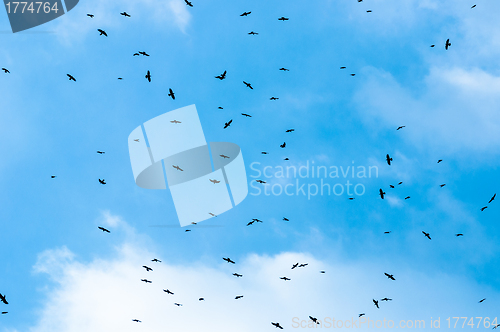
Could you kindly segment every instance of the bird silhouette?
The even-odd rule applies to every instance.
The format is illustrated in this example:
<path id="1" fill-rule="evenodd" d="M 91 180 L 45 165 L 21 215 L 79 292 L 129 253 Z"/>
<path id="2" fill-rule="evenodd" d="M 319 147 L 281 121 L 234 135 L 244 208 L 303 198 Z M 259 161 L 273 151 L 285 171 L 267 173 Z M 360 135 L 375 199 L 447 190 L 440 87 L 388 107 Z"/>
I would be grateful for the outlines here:
<path id="1" fill-rule="evenodd" d="M 257 35 L 259 34 L 253 31 L 252 31 L 247 34 L 252 35 Z"/>
<path id="2" fill-rule="evenodd" d="M 262 180 L 258 179 L 258 180 L 255 181 L 262 184 L 263 184 L 267 183 L 266 182 Z"/>
<path id="3" fill-rule="evenodd" d="M 221 182 L 215 179 L 209 179 L 209 181 L 215 184 L 219 183 Z"/>
<path id="4" fill-rule="evenodd" d="M 100 36 L 103 35 L 107 37 L 108 36 L 106 32 L 105 31 L 101 29 L 97 29 L 98 31 L 99 33 L 100 31 Z"/>
<path id="5" fill-rule="evenodd" d="M 94 18 L 94 15 L 92 14 L 87 14 L 88 17 L 93 18 Z"/>
<path id="6" fill-rule="evenodd" d="M 281 280 L 288 281 L 292 279 L 285 277 L 280 277 Z"/>
<path id="7" fill-rule="evenodd" d="M 162 290 L 168 294 L 174 295 L 175 294 L 168 289 L 165 290 L 165 289 Z"/>
<path id="8" fill-rule="evenodd" d="M 229 263 L 235 264 L 234 260 L 233 262 L 229 257 L 225 258 L 222 259 Z"/>
<path id="9" fill-rule="evenodd" d="M 436 162 L 439 163 L 443 161 L 443 160 L 440 159 Z"/>
<path id="10" fill-rule="evenodd" d="M 387 276 L 389 279 L 393 280 L 397 280 L 394 278 L 394 275 L 386 273 L 384 273 L 386 277 Z"/>
<path id="11" fill-rule="evenodd" d="M 222 154 L 219 156 L 225 159 L 229 159 L 230 157 Z"/>
<path id="12" fill-rule="evenodd" d="M 380 300 L 383 301 L 391 301 L 393 300 L 386 297 Z"/>
<path id="13" fill-rule="evenodd" d="M 285 71 L 289 71 L 289 69 L 285 68 L 281 67 L 283 68 L 281 68 L 278 70 Z"/>
<path id="14" fill-rule="evenodd" d="M 143 51 L 139 51 L 138 53 L 144 56 L 151 56 L 149 54 Z"/>
<path id="15" fill-rule="evenodd" d="M 175 99 L 175 95 L 172 89 L 170 88 L 169 87 L 169 92 L 168 96 L 170 96 L 174 101 Z"/>
<path id="16" fill-rule="evenodd" d="M 177 306 L 182 306 L 182 304 L 176 303 L 173 304 Z"/>
<path id="17" fill-rule="evenodd" d="M 278 19 L 278 20 L 285 21 L 289 20 L 290 19 L 285 17 L 281 17 L 279 18 Z"/>
<path id="18" fill-rule="evenodd" d="M 450 39 L 447 39 L 445 45 L 445 49 L 448 50 L 448 49 L 451 45 L 450 41 L 448 40 Z"/>
<path id="19" fill-rule="evenodd" d="M 133 319 L 132 321 L 140 323 L 141 321 L 137 319 Z"/>
<path id="20" fill-rule="evenodd" d="M 105 179 L 99 179 L 99 183 L 103 185 L 105 185 L 106 184 Z"/>
<path id="21" fill-rule="evenodd" d="M 182 169 L 177 165 L 172 165 L 172 167 L 180 171 L 183 171 L 183 169 Z"/>
<path id="22" fill-rule="evenodd" d="M 243 295 L 239 295 L 234 298 L 237 299 L 243 298 Z"/>
<path id="23" fill-rule="evenodd" d="M 225 123 L 224 125 L 224 129 L 228 128 L 231 124 L 232 122 L 232 118 L 230 121 Z"/>
<path id="24" fill-rule="evenodd" d="M 291 267 L 291 269 L 295 269 L 299 264 L 300 263 L 296 263 L 292 265 L 294 266 Z"/>
<path id="25" fill-rule="evenodd" d="M 251 14 L 251 12 L 245 12 L 240 15 L 240 16 L 244 17 L 245 16 L 249 16 L 247 15 Z"/>
<path id="26" fill-rule="evenodd" d="M 240 114 L 246 117 L 253 117 L 251 115 L 244 113 L 242 113 Z"/>
<path id="27" fill-rule="evenodd" d="M 379 189 L 379 195 L 380 195 L 382 199 L 384 199 L 384 195 L 387 194 L 381 189 Z"/>
<path id="28" fill-rule="evenodd" d="M 487 208 L 489 207 L 485 206 L 481 208 L 481 211 L 483 211 Z"/>
<path id="29" fill-rule="evenodd" d="M 475 3 L 472 7 L 471 5 L 471 9 L 475 8 L 476 6 L 476 5 Z"/>
<path id="30" fill-rule="evenodd" d="M 405 127 L 406 126 L 400 126 L 395 130 L 399 130 Z"/>
<path id="31" fill-rule="evenodd" d="M 309 319 L 315 323 L 318 324 L 320 324 L 320 322 L 318 322 L 317 318 L 310 316 L 309 315 Z"/>
<path id="32" fill-rule="evenodd" d="M 175 124 L 182 123 L 180 121 L 173 119 L 175 120 L 170 121 L 170 122 Z"/>
<path id="33" fill-rule="evenodd" d="M 410 199 L 410 196 L 408 196 L 404 198 L 405 200 Z"/>
<path id="34" fill-rule="evenodd" d="M 103 230 L 101 231 L 109 233 L 111 232 L 107 229 L 103 227 L 99 226 L 98 225 L 98 229 Z"/>
<path id="35" fill-rule="evenodd" d="M 366 315 L 364 314 L 366 313 L 360 313 L 358 316 L 358 318 Z"/>
<path id="36" fill-rule="evenodd" d="M 301 264 L 298 266 L 299 268 L 304 267 L 308 265 L 308 263 L 304 263 L 302 264 Z"/>
<path id="37" fill-rule="evenodd" d="M 67 74 L 68 77 L 70 81 L 71 81 L 71 80 L 76 82 L 76 79 L 72 76 L 73 75 Z"/>
<path id="38" fill-rule="evenodd" d="M 0 292 L 0 301 L 4 303 L 5 304 L 9 304 L 7 300 L 6 299 L 6 295 L 2 295 Z"/>
<path id="39" fill-rule="evenodd" d="M 280 98 L 275 97 L 271 97 L 270 100 L 277 100 Z"/>
<path id="40" fill-rule="evenodd" d="M 151 261 L 154 262 L 160 262 L 162 261 L 155 258 Z"/>
<path id="41" fill-rule="evenodd" d="M 477 303 L 481 303 L 485 301 L 487 299 L 485 298 L 482 299 Z"/>
<path id="42" fill-rule="evenodd" d="M 296 130 L 294 129 L 289 129 L 285 131 L 287 132 L 286 133 L 294 132 Z"/>
<path id="43" fill-rule="evenodd" d="M 198 301 L 202 301 L 206 300 L 202 297 L 198 299 L 200 300 Z"/>
<path id="44" fill-rule="evenodd" d="M 386 160 L 389 166 L 390 164 L 391 166 L 391 161 L 394 159 L 390 157 L 389 154 L 386 154 Z"/>
<path id="45" fill-rule="evenodd" d="M 279 146 L 282 148 L 285 148 L 286 146 L 286 142 L 285 142 Z"/>
<path id="46" fill-rule="evenodd" d="M 127 17 L 131 17 L 128 13 L 124 11 L 125 12 L 120 13 L 121 15 Z"/>
<path id="47" fill-rule="evenodd" d="M 279 322 L 274 323 L 276 322 L 271 322 L 271 324 L 277 328 L 283 329 L 283 328 L 279 323 Z"/>
<path id="48" fill-rule="evenodd" d="M 283 216 L 283 221 L 287 221 L 288 223 L 289 219 L 285 217 L 284 217 Z"/>
<path id="49" fill-rule="evenodd" d="M 379 309 L 378 301 L 374 299 L 373 298 L 373 302 L 375 306 Z"/>
<path id="50" fill-rule="evenodd" d="M 431 240 L 430 234 L 425 232 L 426 231 L 422 231 L 423 234 L 430 240 Z"/>
<path id="51" fill-rule="evenodd" d="M 149 70 L 148 70 L 146 75 L 145 76 L 146 79 L 150 82 L 151 82 L 151 75 Z"/>
<path id="52" fill-rule="evenodd" d="M 146 283 L 151 283 L 153 282 L 146 279 L 142 279 L 140 280 Z"/>
<path id="53" fill-rule="evenodd" d="M 243 81 L 244 84 L 251 89 L 253 89 L 253 88 L 250 83 L 246 83 L 248 82 Z"/>
<path id="54" fill-rule="evenodd" d="M 233 273 L 234 276 L 238 277 L 242 277 L 242 275 L 237 273 Z"/>
<path id="55" fill-rule="evenodd" d="M 153 269 L 149 267 L 144 265 L 145 266 L 141 266 L 146 269 L 147 272 L 152 271 L 153 271 Z"/>
<path id="56" fill-rule="evenodd" d="M 187 6 L 193 7 L 192 3 L 190 1 L 186 0 L 184 0 Z"/>
<path id="57" fill-rule="evenodd" d="M 105 152 L 103 151 L 97 151 L 98 154 L 105 154 Z"/>
<path id="58" fill-rule="evenodd" d="M 454 235 L 458 236 L 456 237 L 463 236 L 465 235 L 461 233 L 458 233 Z"/>
<path id="59" fill-rule="evenodd" d="M 53 175 L 52 174 L 51 178 L 55 178 L 57 176 Z"/>
<path id="60" fill-rule="evenodd" d="M 496 192 L 489 201 L 488 204 L 492 202 L 495 198 L 496 196 Z"/>
<path id="61" fill-rule="evenodd" d="M 226 77 L 227 72 L 226 70 L 222 73 L 224 74 L 222 74 L 214 77 L 219 79 L 221 80 L 224 80 Z"/>

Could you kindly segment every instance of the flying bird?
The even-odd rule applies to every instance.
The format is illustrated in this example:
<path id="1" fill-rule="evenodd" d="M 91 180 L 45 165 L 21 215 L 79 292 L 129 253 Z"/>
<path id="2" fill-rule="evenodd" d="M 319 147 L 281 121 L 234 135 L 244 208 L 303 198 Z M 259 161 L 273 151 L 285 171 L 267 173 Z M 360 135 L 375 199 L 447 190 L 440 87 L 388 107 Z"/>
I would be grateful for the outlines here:
<path id="1" fill-rule="evenodd" d="M 141 266 L 146 269 L 147 272 L 152 271 L 153 271 L 153 269 L 149 267 L 144 265 L 145 266 Z"/>
<path id="2" fill-rule="evenodd" d="M 308 263 L 303 263 L 305 264 L 301 264 L 298 266 L 299 268 L 304 267 L 308 265 Z"/>
<path id="3" fill-rule="evenodd" d="M 345 66 L 341 66 L 340 69 L 346 69 L 346 67 Z"/>
<path id="4" fill-rule="evenodd" d="M 168 96 L 170 96 L 174 101 L 175 99 L 175 95 L 172 89 L 170 88 L 169 87 L 169 92 Z"/>
<path id="5" fill-rule="evenodd" d="M 145 76 L 146 79 L 150 82 L 151 82 L 151 75 L 149 70 L 148 70 L 146 75 Z"/>
<path id="6" fill-rule="evenodd" d="M 229 257 L 225 258 L 222 259 L 229 263 L 235 264 L 234 260 L 233 262 Z"/>
<path id="7" fill-rule="evenodd" d="M 277 20 L 286 21 L 290 19 L 285 17 L 281 17 Z"/>
<path id="8" fill-rule="evenodd" d="M 291 267 L 291 269 L 295 269 L 299 264 L 300 263 L 296 263 L 292 265 L 294 266 Z"/>
<path id="9" fill-rule="evenodd" d="M 485 301 L 487 299 L 485 298 L 482 299 L 477 303 L 481 303 Z"/>
<path id="10" fill-rule="evenodd" d="M 98 31 L 99 33 L 100 31 L 100 36 L 103 35 L 107 37 L 108 36 L 106 32 L 105 31 L 101 29 L 97 29 Z"/>
<path id="11" fill-rule="evenodd" d="M 237 273 L 233 273 L 234 276 L 238 277 L 242 277 L 242 275 Z"/>
<path id="12" fill-rule="evenodd" d="M 288 69 L 281 67 L 283 68 L 281 68 L 278 70 L 285 71 L 289 71 L 289 69 Z"/>
<path id="13" fill-rule="evenodd" d="M 133 56 L 139 56 L 141 54 L 139 53 L 134 53 Z"/>
<path id="14" fill-rule="evenodd" d="M 281 277 L 279 278 L 285 281 L 288 281 L 292 279 L 285 277 Z"/>
<path id="15" fill-rule="evenodd" d="M 99 179 L 99 183 L 103 185 L 105 185 L 106 184 L 105 179 Z"/>
<path id="16" fill-rule="evenodd" d="M 426 231 L 422 231 L 423 234 L 430 240 L 431 240 L 430 234 L 425 232 Z"/>
<path id="17" fill-rule="evenodd" d="M 136 322 L 141 323 L 141 321 L 137 319 L 133 319 L 132 321 Z"/>
<path id="18" fill-rule="evenodd" d="M 321 270 L 320 273 L 324 274 L 326 272 L 323 270 Z"/>
<path id="19" fill-rule="evenodd" d="M 180 171 L 183 171 L 183 169 L 182 169 L 177 165 L 172 165 L 172 167 Z"/>
<path id="20" fill-rule="evenodd" d="M 214 77 L 219 79 L 221 80 L 224 80 L 226 77 L 227 72 L 226 70 L 222 73 L 224 74 L 222 74 Z"/>
<path id="21" fill-rule="evenodd" d="M 360 313 L 358 316 L 358 318 L 366 315 L 364 314 L 366 313 Z"/>
<path id="22" fill-rule="evenodd" d="M 262 180 L 258 179 L 258 180 L 255 181 L 262 184 L 263 184 L 267 183 L 266 182 Z"/>
<path id="23" fill-rule="evenodd" d="M 212 216 L 215 217 L 216 217 L 218 216 L 212 213 L 208 213 Z"/>
<path id="24" fill-rule="evenodd" d="M 67 75 L 70 81 L 72 80 L 76 82 L 76 80 L 72 75 L 68 74 Z"/>
<path id="25" fill-rule="evenodd" d="M 57 176 L 53 175 L 52 174 L 51 178 L 55 178 Z"/>
<path id="26" fill-rule="evenodd" d="M 200 300 L 198 301 L 202 301 L 206 300 L 202 297 L 198 299 Z"/>
<path id="27" fill-rule="evenodd" d="M 222 154 L 219 156 L 225 159 L 231 158 L 230 157 Z"/>
<path id="28" fill-rule="evenodd" d="M 429 46 L 432 48 L 436 46 L 433 44 Z"/>
<path id="29" fill-rule="evenodd" d="M 475 8 L 476 6 L 476 5 L 475 3 L 472 7 L 471 5 L 471 9 Z"/>
<path id="30" fill-rule="evenodd" d="M 410 196 L 408 196 L 403 199 L 407 200 L 405 199 L 410 199 Z"/>
<path id="31" fill-rule="evenodd" d="M 280 322 L 273 323 L 275 322 L 271 322 L 271 324 L 277 328 L 283 329 L 283 327 L 278 323 Z"/>
<path id="32" fill-rule="evenodd" d="M 154 262 L 160 262 L 162 261 L 155 258 L 151 261 Z"/>
<path id="33" fill-rule="evenodd" d="M 395 186 L 393 185 L 389 185 L 390 188 L 395 188 Z"/>
<path id="34" fill-rule="evenodd" d="M 165 290 L 165 289 L 162 290 L 168 294 L 174 295 L 175 294 L 168 289 Z"/>
<path id="35" fill-rule="evenodd" d="M 236 295 L 235 299 L 239 299 L 244 297 L 241 295 L 237 296 Z"/>
<path id="36" fill-rule="evenodd" d="M 458 237 L 461 236 L 465 236 L 461 233 L 454 234 Z"/>
<path id="37" fill-rule="evenodd" d="M 9 304 L 7 300 L 6 299 L 6 295 L 2 295 L 0 292 L 0 301 L 4 303 L 5 304 Z"/>
<path id="38" fill-rule="evenodd" d="M 399 130 L 405 127 L 406 126 L 400 126 L 395 130 Z"/>
<path id="39" fill-rule="evenodd" d="M 243 81 L 244 84 L 251 89 L 253 89 L 253 88 L 250 83 L 246 83 L 248 82 Z"/>
<path id="40" fill-rule="evenodd" d="M 151 56 L 149 54 L 143 51 L 139 51 L 138 53 L 144 56 Z"/>
<path id="41" fill-rule="evenodd" d="M 254 218 L 253 220 L 252 218 L 253 221 L 262 223 L 262 220 Z"/>
<path id="42" fill-rule="evenodd" d="M 176 124 L 181 123 L 181 122 L 174 119 L 175 120 L 169 121 L 172 123 Z"/>
<path id="43" fill-rule="evenodd" d="M 97 151 L 98 154 L 103 154 L 106 152 L 102 151 Z"/>
<path id="44" fill-rule="evenodd" d="M 396 280 L 394 277 L 394 275 L 386 273 L 384 273 L 388 278 L 392 280 Z"/>
<path id="45" fill-rule="evenodd" d="M 232 118 L 230 121 L 225 123 L 224 125 L 224 129 L 228 128 L 231 124 L 232 122 Z"/>
<path id="46" fill-rule="evenodd" d="M 399 182 L 398 185 L 400 185 L 404 182 Z"/>
<path id="47" fill-rule="evenodd" d="M 249 222 L 248 222 L 246 226 L 249 226 L 253 224 L 254 222 L 255 221 L 251 221 Z"/>
<path id="48" fill-rule="evenodd" d="M 390 164 L 391 166 L 391 161 L 394 159 L 390 157 L 389 154 L 386 154 L 386 160 L 389 166 Z"/>
<path id="49" fill-rule="evenodd" d="M 373 298 L 373 302 L 375 306 L 379 309 L 378 301 L 374 299 Z"/>
<path id="50" fill-rule="evenodd" d="M 209 179 L 209 181 L 215 184 L 220 183 L 220 181 L 213 179 Z"/>
<path id="51" fill-rule="evenodd" d="M 495 198 L 496 196 L 496 192 L 489 201 L 488 204 L 492 202 Z"/>
<path id="52" fill-rule="evenodd" d="M 286 146 L 286 142 L 285 142 L 279 146 L 282 148 L 285 148 Z"/>
<path id="53" fill-rule="evenodd" d="M 146 279 L 142 279 L 140 280 L 146 283 L 151 283 L 153 282 Z"/>
<path id="54" fill-rule="evenodd" d="M 139 139 L 134 139 L 134 141 L 139 142 Z"/>
<path id="55" fill-rule="evenodd" d="M 244 17 L 242 16 L 249 16 L 247 15 L 251 14 L 251 12 L 245 12 L 241 14 L 240 16 Z"/>
<path id="56" fill-rule="evenodd" d="M 384 195 L 387 194 L 381 189 L 379 189 L 379 195 L 380 195 L 382 199 L 384 199 Z"/>
<path id="57" fill-rule="evenodd" d="M 321 323 L 319 322 L 318 322 L 317 318 L 310 316 L 309 317 L 314 323 L 319 324 Z"/>
<path id="58" fill-rule="evenodd" d="M 390 231 L 385 231 L 384 234 L 390 234 L 392 232 Z"/>
<path id="59" fill-rule="evenodd" d="M 278 100 L 279 98 L 273 96 L 273 97 L 270 98 L 270 100 Z"/>
<path id="60" fill-rule="evenodd" d="M 124 11 L 125 12 L 119 13 L 122 15 L 126 17 L 131 17 L 128 13 Z"/>
<path id="61" fill-rule="evenodd" d="M 436 162 L 439 163 L 443 161 L 443 160 L 440 159 Z"/>
<path id="62" fill-rule="evenodd" d="M 98 225 L 98 229 L 103 230 L 101 231 L 109 233 L 111 232 L 107 229 L 103 227 L 99 226 Z"/>
<path id="63" fill-rule="evenodd" d="M 252 31 L 247 34 L 252 35 L 257 35 L 259 34 L 253 31 Z"/>
<path id="64" fill-rule="evenodd" d="M 481 211 L 483 211 L 487 208 L 489 207 L 485 206 L 481 208 Z"/>
<path id="65" fill-rule="evenodd" d="M 445 44 L 445 48 L 447 51 L 450 45 L 451 47 L 451 44 L 449 40 L 450 39 L 447 39 Z"/>
<path id="66" fill-rule="evenodd" d="M 386 297 L 380 300 L 383 301 L 391 301 L 393 300 Z"/>
<path id="67" fill-rule="evenodd" d="M 290 129 L 286 130 L 286 133 L 293 132 L 296 130 L 294 129 Z"/>
<path id="68" fill-rule="evenodd" d="M 88 17 L 93 18 L 94 18 L 94 15 L 92 14 L 87 14 Z"/>
<path id="69" fill-rule="evenodd" d="M 186 0 L 184 0 L 187 6 L 193 7 L 192 3 L 190 1 Z"/>
<path id="70" fill-rule="evenodd" d="M 173 304 L 177 306 L 182 306 L 182 304 L 176 303 Z"/>
<path id="71" fill-rule="evenodd" d="M 368 10 L 365 12 L 370 13 L 372 12 L 372 10 Z"/>
<path id="72" fill-rule="evenodd" d="M 240 114 L 246 117 L 253 117 L 251 115 L 244 113 L 242 113 Z"/>
<path id="73" fill-rule="evenodd" d="M 268 152 L 261 152 L 261 154 L 268 154 Z"/>
<path id="74" fill-rule="evenodd" d="M 9 312 L 1 312 L 1 314 L 7 314 Z"/>
<path id="75" fill-rule="evenodd" d="M 290 220 L 288 218 L 284 217 L 283 216 L 283 220 L 288 222 Z"/>

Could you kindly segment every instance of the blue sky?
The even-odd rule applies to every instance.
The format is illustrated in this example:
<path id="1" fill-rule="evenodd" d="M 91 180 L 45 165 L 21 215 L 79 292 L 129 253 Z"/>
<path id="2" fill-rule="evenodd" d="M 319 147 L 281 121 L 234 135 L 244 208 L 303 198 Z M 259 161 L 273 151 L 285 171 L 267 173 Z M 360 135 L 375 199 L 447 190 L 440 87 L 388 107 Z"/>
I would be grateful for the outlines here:
<path id="1" fill-rule="evenodd" d="M 269 322 L 278 322 L 289 331 L 294 317 L 350 319 L 363 312 L 372 319 L 407 320 L 441 318 L 441 326 L 449 316 L 497 318 L 500 288 L 498 206 L 496 200 L 480 211 L 498 189 L 500 74 L 496 61 L 500 55 L 500 34 L 496 32 L 499 4 L 493 1 L 457 1 L 372 0 L 356 1 L 194 1 L 191 9 L 180 0 L 84 1 L 63 17 L 27 31 L 11 34 L 6 13 L 1 16 L 0 66 L 10 69 L 10 74 L 1 74 L 0 191 L 1 258 L 0 291 L 10 302 L 0 308 L 10 313 L 0 316 L 0 331 L 166 331 L 234 331 L 275 330 Z M 249 181 L 255 180 L 251 165 L 300 167 L 305 165 L 378 167 L 378 177 L 349 180 L 366 188 L 366 193 L 350 201 L 347 195 L 254 195 L 254 189 L 240 205 L 216 218 L 202 222 L 187 233 L 180 227 L 169 190 L 145 190 L 134 184 L 126 139 L 134 128 L 157 115 L 192 104 L 196 105 L 207 141 L 236 143 L 241 147 Z M 298 180 L 269 178 L 269 186 L 283 186 Z M 376 309 L 371 299 L 393 298 Z M 310 264 L 302 269 L 289 270 L 296 261 Z M 320 184 L 318 179 L 297 179 L 303 184 Z M 238 263 L 231 267 L 221 259 L 229 256 Z M 173 288 L 176 294 L 170 298 L 161 288 Z M 391 167 L 384 162 L 387 152 L 394 158 Z M 151 57 L 131 56 L 138 51 L 147 51 Z M 323 180 L 344 185 L 346 178 Z M 112 233 L 102 234 L 96 226 L 106 226 Z M 169 87 L 177 93 L 174 101 L 167 96 Z M 227 78 L 222 81 L 213 78 L 226 70 Z M 387 280 L 383 272 L 395 274 L 396 281 Z M 264 223 L 245 226 L 254 217 Z M 453 45 L 446 51 L 443 46 L 448 37 Z M 387 193 L 386 200 L 378 196 L 379 187 Z M 150 286 L 139 281 L 146 277 L 154 281 Z M 154 267 L 151 273 L 141 268 L 144 264 Z M 109 37 L 100 36 L 96 29 L 104 29 Z M 241 81 L 250 82 L 255 89 L 247 89 Z M 143 77 L 150 69 L 152 83 Z M 433 240 L 426 239 L 421 231 L 429 232 Z M 66 74 L 71 73 L 77 81 L 68 81 Z M 227 130 L 222 128 L 231 118 L 233 122 Z M 253 12 L 247 17 L 238 16 L 245 11 Z M 163 262 L 151 265 L 155 256 Z M 127 10 L 130 19 L 118 14 Z M 234 295 L 246 296 L 235 302 Z"/>

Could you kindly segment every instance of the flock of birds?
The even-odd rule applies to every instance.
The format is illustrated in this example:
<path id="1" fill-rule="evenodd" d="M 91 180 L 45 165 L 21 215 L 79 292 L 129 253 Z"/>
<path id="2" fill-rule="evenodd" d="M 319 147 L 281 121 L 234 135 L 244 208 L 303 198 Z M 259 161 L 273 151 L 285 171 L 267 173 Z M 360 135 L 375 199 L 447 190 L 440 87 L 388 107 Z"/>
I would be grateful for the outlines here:
<path id="1" fill-rule="evenodd" d="M 380 308 L 380 302 L 387 302 L 393 299 L 385 297 L 381 299 L 372 299 L 373 304 L 376 308 Z M 292 263 L 291 270 L 308 266 L 308 263 L 297 263 Z M 222 81 L 226 79 L 227 75 L 226 69 L 224 72 L 213 77 Z M 133 54 L 133 56 L 151 56 L 146 51 L 140 51 Z M 252 225 L 255 223 L 262 223 L 262 220 L 255 218 L 248 222 L 246 226 Z M 5 305 L 9 304 L 5 295 L 0 293 L 0 301 Z M 382 200 L 387 195 L 383 188 L 379 188 L 379 194 Z M 388 153 L 385 159 L 388 165 L 392 165 L 393 159 Z M 108 37 L 107 31 L 101 29 L 97 29 L 100 36 Z M 227 257 L 221 258 L 229 264 L 237 264 L 231 258 Z M 393 274 L 383 273 L 389 280 L 397 281 Z M 451 45 L 450 39 L 447 39 L 443 46 L 447 51 Z M 254 88 L 250 82 L 243 81 L 243 84 L 252 91 Z M 174 296 L 174 292 L 167 288 L 162 290 L 165 294 Z M 309 315 L 309 319 L 316 324 L 320 324 L 320 321 L 315 317 Z M 223 127 L 225 130 L 231 126 L 233 119 L 228 120 Z M 276 328 L 283 329 L 283 326 L 278 322 L 270 322 Z M 152 79 L 151 72 L 148 70 L 145 77 L 150 83 Z M 168 96 L 175 100 L 175 93 L 170 87 Z M 105 233 L 110 233 L 110 230 L 98 225 L 98 229 Z M 153 283 L 150 279 L 144 278 L 139 281 L 149 284 Z M 431 241 L 431 236 L 428 232 L 422 231 L 423 235 Z M 75 77 L 68 73 L 67 76 L 70 81 L 77 81 Z M 235 272 L 231 274 L 237 278 L 243 278 L 242 274 Z M 289 281 L 292 279 L 286 276 L 282 276 L 278 279 L 285 281 Z M 193 7 L 192 1 L 184 0 L 185 4 L 190 7 Z M 152 272 L 153 268 L 143 265 L 146 272 Z M 251 14 L 251 11 L 245 11 L 240 16 L 245 17 Z M 177 171 L 184 171 L 179 165 L 172 165 Z M 277 19 L 281 21 L 288 21 L 289 18 L 282 16 Z M 97 179 L 101 185 L 106 185 L 105 179 Z M 131 17 L 131 15 L 124 11 L 120 15 L 127 17 Z M 242 299 L 244 295 L 237 295 L 233 298 L 236 300 Z M 496 196 L 496 192 L 487 203 L 492 203 Z M 161 260 L 155 258 L 151 260 L 154 263 L 161 263 Z M 280 99 L 272 95 L 269 100 L 276 101 Z M 246 113 L 241 113 L 241 115 L 248 118 L 253 116 Z M 6 68 L 2 68 L 5 74 L 9 74 L 11 72 Z M 131 321 L 141 324 L 141 320 L 135 318 Z M 296 129 L 287 129 L 285 133 L 292 133 Z M 279 145 L 282 149 L 286 147 L 286 141 Z M 173 302 L 175 306 L 181 307 L 183 303 Z M 248 35 L 259 35 L 254 31 L 250 31 Z M 278 70 L 285 72 L 290 70 L 283 67 Z M 455 236 L 459 237 L 465 234 L 456 232 Z M 172 123 L 177 124 L 182 122 L 173 119 Z M 259 183 L 266 184 L 264 180 L 255 180 Z M 407 126 L 399 126 L 396 130 L 401 130 Z M 205 297 L 199 297 L 198 301 L 205 301 Z M 500 324 L 494 324 L 493 329 L 500 327 Z M 219 181 L 210 179 L 214 184 L 221 182 Z M 479 210 L 483 211 L 489 206 L 486 205 Z M 88 17 L 94 18 L 94 14 L 87 14 Z M 360 313 L 357 317 L 362 317 L 366 313 Z M 98 154 L 105 154 L 105 152 L 98 150 Z M 484 302 L 487 298 L 482 298 L 479 303 Z M 344 66 L 340 66 L 341 71 L 347 68 Z M 283 221 L 289 221 L 287 217 L 283 217 Z M 388 186 L 393 189 L 396 187 L 392 184 Z M 7 314 L 8 312 L 2 310 L 1 314 Z M 387 231 L 383 234 L 390 234 L 392 231 Z M 228 156 L 220 155 L 223 158 L 229 158 Z M 405 200 L 410 199 L 410 196 L 406 196 Z M 440 187 L 444 187 L 447 184 L 441 184 Z M 262 154 L 269 154 L 263 150 Z M 51 178 L 56 178 L 56 175 L 52 175 Z M 190 229 L 186 229 L 185 232 L 190 232 Z M 139 138 L 134 140 L 139 143 Z M 364 0 L 356 0 L 361 3 Z M 476 8 L 475 4 L 470 8 Z M 436 47 L 433 43 L 430 47 Z M 352 72 L 350 76 L 356 76 Z M 436 163 L 442 163 L 441 159 Z M 400 182 L 396 185 L 400 185 L 404 182 Z M 320 273 L 326 273 L 323 269 Z M 373 11 L 367 10 L 368 14 Z M 348 199 L 352 200 L 355 198 L 351 197 Z M 197 225 L 193 221 L 192 225 Z M 120 76 L 118 79 L 123 80 Z M 220 106 L 219 109 L 224 109 Z M 289 158 L 284 159 L 289 161 Z M 211 213 L 212 216 L 217 216 Z"/>

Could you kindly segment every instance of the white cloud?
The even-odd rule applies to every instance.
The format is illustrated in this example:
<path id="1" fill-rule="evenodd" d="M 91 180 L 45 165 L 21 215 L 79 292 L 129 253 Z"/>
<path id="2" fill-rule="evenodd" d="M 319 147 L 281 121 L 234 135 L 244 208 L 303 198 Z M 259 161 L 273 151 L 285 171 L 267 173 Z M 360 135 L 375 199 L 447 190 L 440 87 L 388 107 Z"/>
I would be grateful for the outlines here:
<path id="1" fill-rule="evenodd" d="M 253 331 L 274 330 L 271 321 L 278 322 L 286 329 L 291 328 L 293 316 L 304 320 L 310 315 L 320 318 L 350 319 L 363 312 L 372 319 L 426 319 L 458 315 L 479 316 L 492 315 L 499 302 L 493 299 L 498 295 L 492 290 L 459 276 L 430 274 L 425 271 L 414 270 L 409 266 L 378 266 L 381 262 L 362 262 L 346 263 L 336 258 L 336 262 L 318 259 L 307 253 L 286 252 L 273 256 L 250 254 L 233 265 L 225 262 L 209 265 L 205 262 L 194 262 L 183 265 L 172 265 L 164 258 L 162 263 L 154 263 L 150 260 L 157 255 L 145 246 L 126 243 L 119 246 L 111 259 L 95 259 L 89 262 L 81 262 L 65 247 L 48 250 L 41 253 L 34 267 L 34 272 L 47 274 L 56 283 L 46 290 L 44 307 L 40 309 L 37 322 L 29 332 L 135 331 L 139 328 L 151 331 L 163 331 L 167 329 L 175 331 Z M 379 310 L 374 307 L 371 300 L 392 297 L 392 302 L 382 302 Z M 478 309 L 477 300 L 486 296 L 492 300 Z M 291 270 L 291 265 L 297 263 L 309 263 L 306 267 Z M 383 272 L 394 273 L 396 281 L 387 280 Z M 145 264 L 153 268 L 150 273 L 141 267 Z M 151 280 L 151 285 L 141 282 L 142 277 Z M 170 295 L 162 291 L 167 288 L 176 294 Z M 235 272 L 242 274 L 242 279 L 231 275 Z M 235 295 L 243 295 L 243 299 L 235 300 Z M 284 276 L 289 277 L 290 281 L 279 280 Z M 140 319 L 142 323 L 131 322 L 135 318 Z M 173 302 L 184 304 L 178 308 Z M 199 301 L 198 297 L 204 297 L 206 301 Z M 456 292 L 461 289 L 468 292 Z"/>

